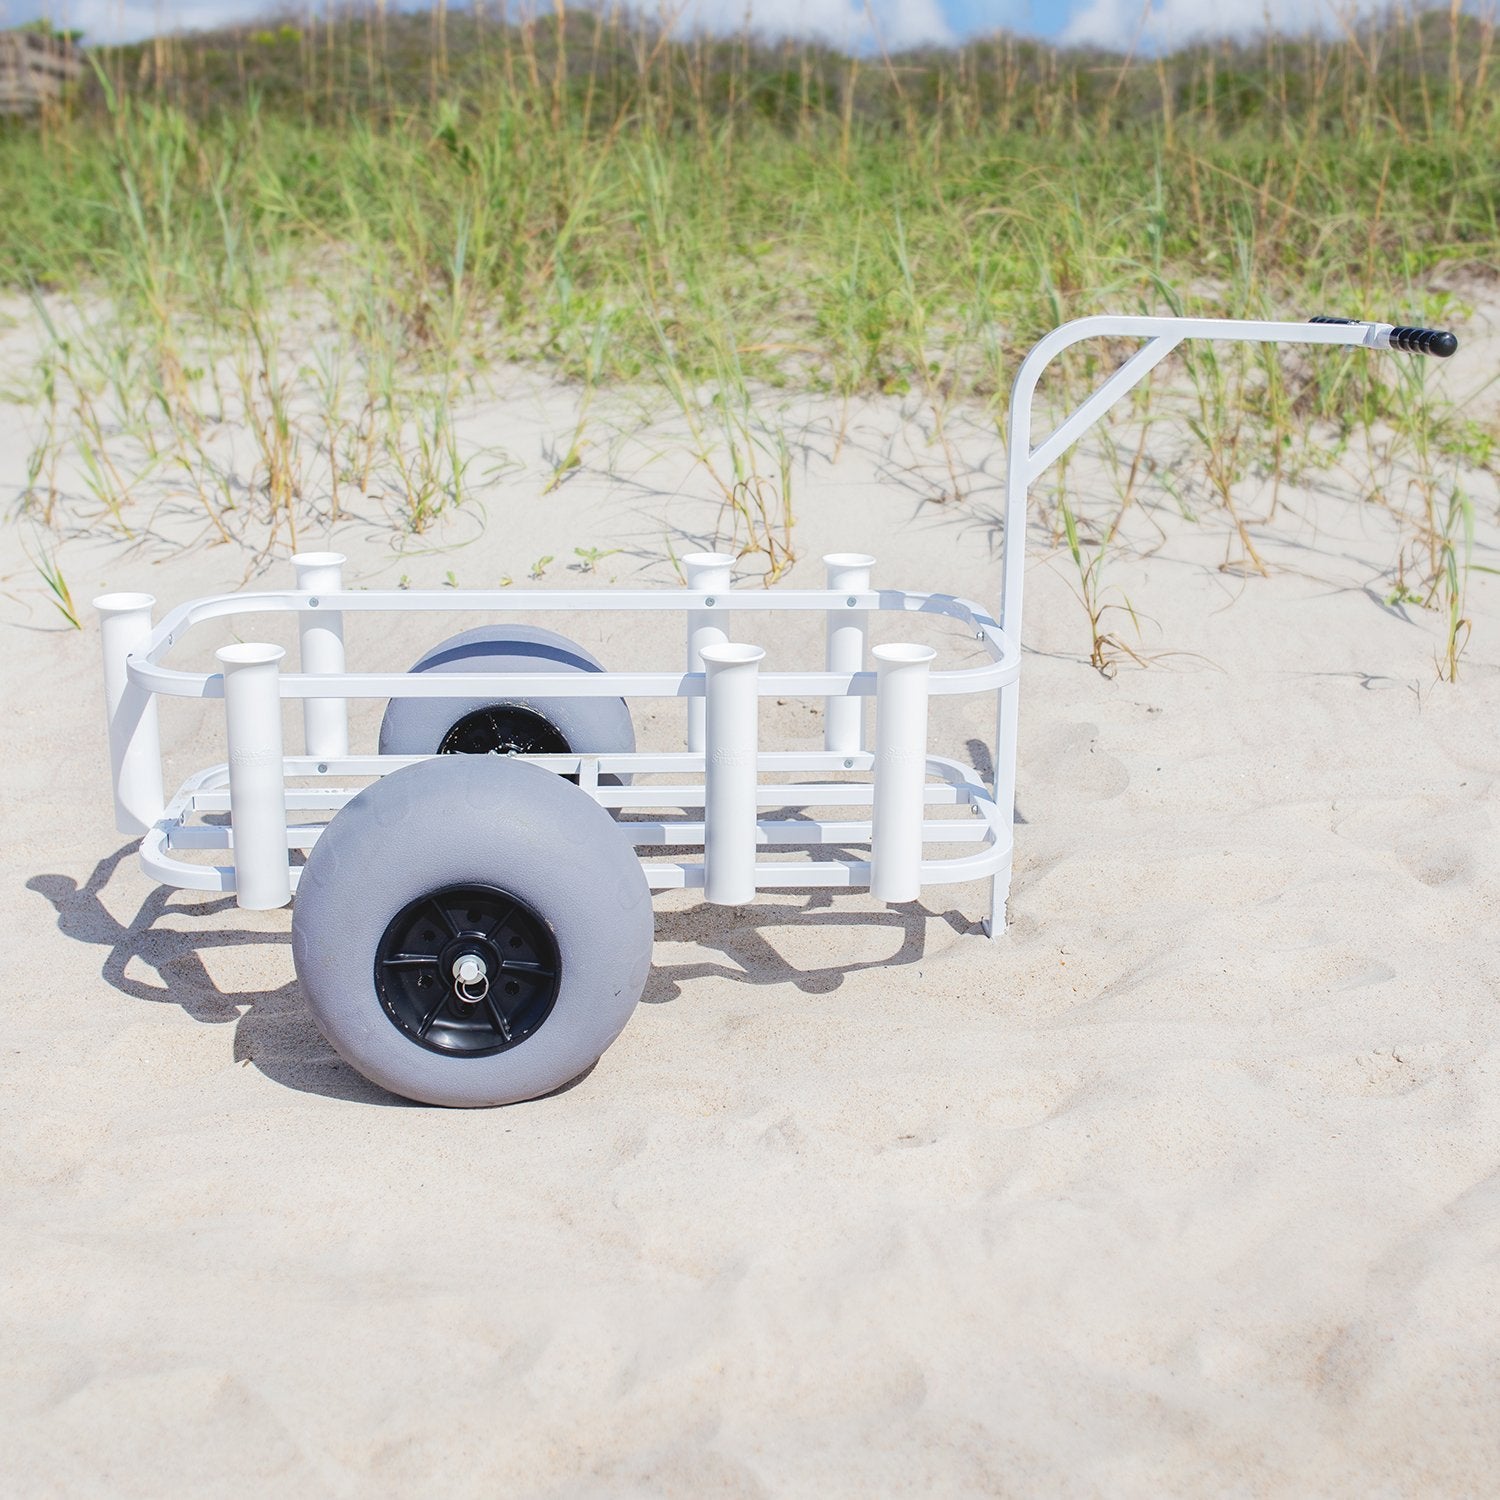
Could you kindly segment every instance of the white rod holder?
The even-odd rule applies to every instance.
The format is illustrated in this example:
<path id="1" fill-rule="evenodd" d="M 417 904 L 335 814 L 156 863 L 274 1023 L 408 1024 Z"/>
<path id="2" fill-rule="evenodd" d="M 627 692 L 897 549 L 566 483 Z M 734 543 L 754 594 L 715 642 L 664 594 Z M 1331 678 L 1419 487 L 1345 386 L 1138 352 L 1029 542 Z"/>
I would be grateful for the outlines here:
<path id="1" fill-rule="evenodd" d="M 874 762 L 871 893 L 876 899 L 891 903 L 913 901 L 920 895 L 929 675 L 934 649 L 914 644 L 891 644 L 874 647 L 877 670 L 876 744 Z"/>
<path id="2" fill-rule="evenodd" d="M 346 560 L 343 554 L 331 552 L 296 553 L 291 560 L 295 569 L 297 590 L 310 595 L 308 608 L 299 612 L 300 668 L 305 674 L 338 675 L 346 671 L 342 611 L 324 606 L 323 597 L 343 590 L 342 566 Z M 347 700 L 340 698 L 309 698 L 304 700 L 304 742 L 307 755 L 322 757 L 341 757 L 348 754 Z"/>
<path id="3" fill-rule="evenodd" d="M 154 597 L 141 593 L 117 593 L 98 597 L 92 602 L 100 620 L 111 771 L 117 831 L 135 837 L 146 833 L 163 814 L 164 804 L 157 701 L 153 694 L 129 681 L 129 660 L 133 652 L 143 647 L 151 634 Z"/>
<path id="4" fill-rule="evenodd" d="M 757 826 L 758 669 L 765 650 L 751 645 L 729 643 L 705 646 L 702 655 L 706 675 L 705 716 L 705 899 L 712 904 L 743 905 L 754 899 Z"/>
<path id="5" fill-rule="evenodd" d="M 870 612 L 852 607 L 852 596 L 869 591 L 874 558 L 866 554 L 836 553 L 823 556 L 828 589 L 851 597 L 851 604 L 830 610 L 827 617 L 826 669 L 830 672 L 857 673 L 864 670 Z M 862 751 L 865 743 L 865 698 L 839 696 L 825 700 L 825 750 L 846 753 Z"/>
<path id="6" fill-rule="evenodd" d="M 286 905 L 290 897 L 279 665 L 286 652 L 279 646 L 247 642 L 220 648 L 215 654 L 223 670 L 227 730 L 230 804 L 237 904 L 245 909 L 266 910 Z"/>
<path id="7" fill-rule="evenodd" d="M 683 557 L 688 589 L 705 594 L 705 600 L 714 599 L 730 590 L 733 554 L 708 552 Z M 706 647 L 725 644 L 729 639 L 723 623 L 727 616 L 711 608 L 689 611 L 687 618 L 687 671 L 697 673 L 705 671 L 703 652 Z M 687 749 L 694 754 L 704 750 L 705 697 L 695 696 L 688 700 Z"/>

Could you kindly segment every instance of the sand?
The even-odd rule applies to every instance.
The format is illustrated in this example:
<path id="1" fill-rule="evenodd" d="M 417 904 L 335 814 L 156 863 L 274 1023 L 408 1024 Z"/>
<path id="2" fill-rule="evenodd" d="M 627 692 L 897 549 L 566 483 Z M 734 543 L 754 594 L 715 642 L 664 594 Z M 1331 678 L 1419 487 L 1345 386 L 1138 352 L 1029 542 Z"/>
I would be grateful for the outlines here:
<path id="1" fill-rule="evenodd" d="M 1184 520 L 1154 479 L 1144 496 L 1162 536 L 1110 565 L 1142 617 L 1148 666 L 1094 672 L 1066 555 L 1036 535 L 1028 587 L 1016 871 L 1009 932 L 986 941 L 983 888 L 947 887 L 891 911 L 858 894 L 765 897 L 741 912 L 658 898 L 656 965 L 635 1019 L 585 1080 L 536 1103 L 481 1113 L 420 1108 L 387 1097 L 338 1062 L 304 1013 L 291 963 L 289 917 L 153 887 L 110 821 L 95 632 L 63 628 L 22 553 L 23 527 L 3 527 L 4 918 L 11 937 L 0 1081 L 4 1115 L 0 1438 L 10 1495 L 1486 1496 L 1500 1464 L 1500 845 L 1500 579 L 1474 575 L 1460 683 L 1438 683 L 1439 616 L 1382 602 L 1399 542 L 1388 513 L 1365 502 L 1352 458 L 1269 502 L 1254 482 L 1241 497 L 1272 577 L 1221 570 L 1235 545 L 1220 513 Z M 347 552 L 353 582 L 479 585 L 552 553 L 549 583 L 579 583 L 574 547 L 620 548 L 598 570 L 619 583 L 667 582 L 666 541 L 681 552 L 711 534 L 716 508 L 665 419 L 615 415 L 619 438 L 546 498 L 547 455 L 570 435 L 575 397 L 529 373 L 501 370 L 462 421 L 517 460 L 429 539 L 402 539 L 377 501 L 302 540 Z M 998 448 L 980 416 L 953 426 L 969 484 L 963 501 L 931 504 L 947 465 L 890 401 L 858 404 L 835 462 L 836 407 L 788 400 L 799 460 L 798 581 L 816 582 L 821 551 L 867 546 L 884 582 L 994 597 Z M 78 526 L 56 554 L 80 603 L 106 589 L 150 589 L 163 603 L 285 575 L 284 551 L 197 544 L 187 508 L 164 501 L 141 542 Z M 172 776 L 219 758 L 215 707 L 176 707 L 163 721 Z M 934 721 L 934 745 L 982 760 L 988 710 L 957 704 Z M 583 636 L 621 667 L 661 660 L 647 619 Z M 354 646 L 404 665 L 446 624 L 410 617 Z M 0 483 L 18 493 L 34 411 L 0 408 Z M 1494 485 L 1476 480 L 1476 560 L 1493 567 L 1500 544 Z M 767 706 L 767 734 L 809 742 L 817 719 L 792 703 Z M 1473 383 L 1493 367 L 1496 341 L 1481 310 L 1467 329 Z M 672 709 L 641 715 L 643 742 L 671 741 Z M 362 707 L 355 738 L 369 744 L 379 706 Z"/>

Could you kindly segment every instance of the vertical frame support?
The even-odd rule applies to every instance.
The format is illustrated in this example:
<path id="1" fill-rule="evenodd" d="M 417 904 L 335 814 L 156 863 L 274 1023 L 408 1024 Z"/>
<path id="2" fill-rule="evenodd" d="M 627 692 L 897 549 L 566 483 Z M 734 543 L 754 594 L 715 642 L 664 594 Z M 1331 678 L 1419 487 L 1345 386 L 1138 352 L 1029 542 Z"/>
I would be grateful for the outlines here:
<path id="1" fill-rule="evenodd" d="M 703 659 L 706 676 L 705 713 L 705 900 L 718 905 L 743 905 L 754 899 L 757 821 L 758 671 L 765 650 L 751 645 L 729 643 L 704 647 Z"/>
<path id="2" fill-rule="evenodd" d="M 298 591 L 309 595 L 308 608 L 299 611 L 299 655 L 301 672 L 316 675 L 340 675 L 346 670 L 342 612 L 326 607 L 325 596 L 341 592 L 344 555 L 332 552 L 297 553 L 292 557 Z M 348 755 L 348 729 L 347 700 L 340 698 L 308 698 L 303 700 L 304 742 L 307 755 L 334 758 Z"/>
<path id="3" fill-rule="evenodd" d="M 920 895 L 929 675 L 935 649 L 915 644 L 891 644 L 874 647 L 877 672 L 876 746 L 874 756 L 871 893 L 876 899 L 891 903 L 913 901 Z"/>
<path id="4" fill-rule="evenodd" d="M 1006 492 L 1002 546 L 1002 591 L 1000 603 L 1000 626 L 1006 639 L 1020 645 L 1029 493 L 1032 476 L 1031 445 L 1031 403 L 1043 362 L 1033 363 L 1030 355 L 1018 372 L 1011 395 L 1006 456 Z M 1009 827 L 1014 828 L 1019 707 L 1019 680 L 997 689 L 992 791 L 997 808 Z M 992 876 L 988 935 L 993 941 L 1004 934 L 1009 890 L 1009 874 Z"/>
<path id="5" fill-rule="evenodd" d="M 1024 358 L 1013 383 L 1008 417 L 1000 624 L 1004 637 L 1018 648 L 1021 642 L 1026 532 L 1030 486 L 1049 466 L 1188 337 L 1244 336 L 1220 330 L 1254 328 L 1253 339 L 1275 325 L 1243 324 L 1217 320 L 1102 317 L 1067 323 L 1041 339 Z M 1149 339 L 1039 445 L 1032 447 L 1032 403 L 1038 379 L 1051 360 L 1072 344 L 1091 336 L 1140 336 Z M 1019 682 L 998 689 L 993 789 L 997 807 L 1014 827 L 1019 703 Z M 992 878 L 988 936 L 998 939 L 1005 929 L 1009 876 Z M 1326 340 L 1353 343 L 1355 338 Z"/>
<path id="6" fill-rule="evenodd" d="M 850 596 L 846 607 L 830 609 L 827 616 L 826 669 L 830 672 L 855 674 L 864 670 L 870 612 L 852 607 L 853 596 L 868 592 L 875 559 L 867 554 L 836 553 L 823 556 L 828 590 Z M 860 751 L 865 747 L 865 697 L 837 696 L 825 700 L 825 750 L 847 754 Z"/>
<path id="7" fill-rule="evenodd" d="M 291 895 L 287 834 L 279 665 L 285 654 L 283 647 L 247 642 L 222 648 L 215 653 L 223 671 L 227 731 L 230 804 L 237 905 L 250 910 L 266 910 L 286 905 Z"/>
<path id="8" fill-rule="evenodd" d="M 731 572 L 734 559 L 731 554 L 710 552 L 688 555 L 683 560 L 689 590 L 703 594 L 708 608 L 692 610 L 687 614 L 687 671 L 694 673 L 705 672 L 704 648 L 728 643 L 727 629 L 722 623 L 724 616 L 712 610 L 717 598 L 731 589 Z M 705 745 L 705 697 L 695 695 L 688 700 L 687 747 L 690 753 L 702 753 Z"/>
<path id="9" fill-rule="evenodd" d="M 157 698 L 129 680 L 129 664 L 132 654 L 143 648 L 151 635 L 154 597 L 143 593 L 119 593 L 100 596 L 92 602 L 100 617 L 108 734 L 116 829 L 123 834 L 140 837 L 162 817 L 164 803 Z"/>

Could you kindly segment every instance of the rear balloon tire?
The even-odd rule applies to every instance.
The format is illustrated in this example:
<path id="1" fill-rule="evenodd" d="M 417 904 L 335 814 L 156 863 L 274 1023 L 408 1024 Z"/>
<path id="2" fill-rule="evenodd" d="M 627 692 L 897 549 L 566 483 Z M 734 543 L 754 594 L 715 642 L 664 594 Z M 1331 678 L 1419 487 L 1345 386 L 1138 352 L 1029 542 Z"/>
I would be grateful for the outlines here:
<path id="1" fill-rule="evenodd" d="M 587 1071 L 622 1030 L 644 990 L 654 932 L 650 894 L 639 860 L 618 826 L 583 790 L 543 769 L 516 760 L 457 755 L 402 768 L 368 787 L 338 812 L 309 854 L 293 904 L 292 941 L 297 975 L 315 1022 L 338 1054 L 361 1074 L 393 1093 L 428 1104 L 475 1107 L 517 1102 L 551 1092 Z"/>
<path id="2" fill-rule="evenodd" d="M 380 754 L 605 754 L 633 752 L 636 742 L 629 710 L 623 699 L 594 697 L 552 698 L 513 695 L 501 700 L 482 698 L 394 698 L 388 703 L 378 739 Z M 605 670 L 590 653 L 558 633 L 537 627 L 513 624 L 477 628 L 450 638 L 423 655 L 410 670 L 419 673 L 596 673 Z"/>

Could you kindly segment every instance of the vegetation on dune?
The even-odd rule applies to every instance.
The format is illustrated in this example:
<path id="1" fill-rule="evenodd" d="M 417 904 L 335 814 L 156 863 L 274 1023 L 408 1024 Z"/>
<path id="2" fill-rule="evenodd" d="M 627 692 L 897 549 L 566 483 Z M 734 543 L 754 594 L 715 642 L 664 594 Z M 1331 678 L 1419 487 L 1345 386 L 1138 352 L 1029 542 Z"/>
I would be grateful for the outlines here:
<path id="1" fill-rule="evenodd" d="M 858 58 L 817 47 L 671 38 L 636 20 L 559 5 L 554 16 L 514 21 L 481 10 L 267 25 L 94 52 L 95 75 L 60 114 L 0 132 L 0 275 L 32 293 L 48 334 L 29 394 L 50 413 L 24 504 L 41 518 L 86 502 L 126 529 L 140 476 L 172 474 L 226 537 L 238 510 L 268 504 L 279 526 L 378 484 L 415 531 L 461 500 L 472 462 L 451 424 L 452 399 L 487 359 L 539 360 L 582 383 L 584 408 L 556 476 L 582 461 L 594 390 L 616 381 L 658 386 L 678 409 L 739 542 L 774 577 L 792 557 L 790 463 L 772 395 L 776 387 L 900 395 L 943 453 L 953 412 L 1000 414 L 1016 352 L 1063 318 L 1108 309 L 1305 317 L 1315 311 L 1438 323 L 1462 314 L 1455 290 L 1497 261 L 1500 159 L 1491 22 L 1451 11 L 1401 15 L 1336 38 L 1203 47 L 1146 60 L 992 38 L 952 51 Z M 1491 462 L 1490 438 L 1433 399 L 1419 363 L 1338 357 L 1304 363 L 1254 352 L 1184 356 L 1205 495 L 1234 515 L 1245 566 L 1261 564 L 1234 500 L 1246 477 L 1286 474 L 1316 422 L 1406 465 L 1415 511 L 1395 587 L 1450 614 L 1450 673 L 1464 632 L 1462 551 L 1473 524 L 1461 472 Z M 1135 496 L 1151 399 L 1137 398 L 1114 435 L 1125 475 L 1110 515 L 1057 506 L 1056 535 L 1076 560 L 1101 665 L 1125 648 L 1100 622 L 1102 558 Z M 248 488 L 204 435 L 225 414 L 251 424 L 258 468 Z M 79 437 L 85 496 L 59 496 L 56 454 Z M 1098 353 L 1078 355 L 1061 373 L 1074 390 L 1096 377 Z M 948 499 L 964 494 L 964 474 L 950 452 Z M 315 305 L 314 333 L 287 314 Z"/>

